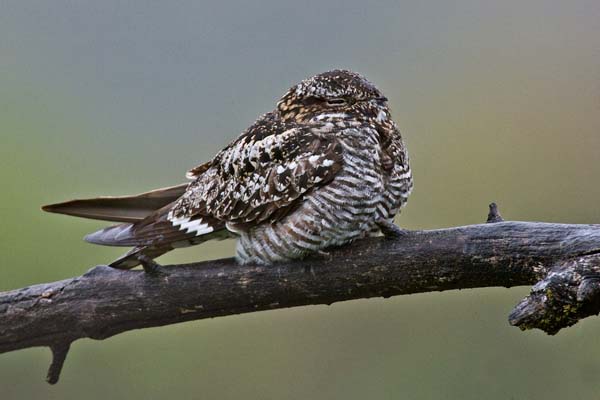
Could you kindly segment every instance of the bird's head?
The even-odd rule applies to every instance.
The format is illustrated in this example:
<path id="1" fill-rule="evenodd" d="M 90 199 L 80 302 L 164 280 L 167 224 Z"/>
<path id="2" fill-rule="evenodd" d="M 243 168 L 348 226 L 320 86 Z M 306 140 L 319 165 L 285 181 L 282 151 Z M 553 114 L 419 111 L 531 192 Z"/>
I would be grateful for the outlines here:
<path id="1" fill-rule="evenodd" d="M 287 121 L 293 121 L 301 123 L 336 121 L 341 120 L 380 123 L 386 123 L 390 118 L 387 99 L 373 84 L 357 73 L 345 70 L 334 70 L 319 74 L 304 80 L 291 88 L 278 102 L 277 107 L 282 118 Z"/>

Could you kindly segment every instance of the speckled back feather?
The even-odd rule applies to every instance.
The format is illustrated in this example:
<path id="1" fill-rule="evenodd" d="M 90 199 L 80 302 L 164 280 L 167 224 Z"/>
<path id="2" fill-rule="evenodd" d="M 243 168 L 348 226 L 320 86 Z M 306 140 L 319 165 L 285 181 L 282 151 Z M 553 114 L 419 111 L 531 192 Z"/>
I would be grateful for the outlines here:
<path id="1" fill-rule="evenodd" d="M 282 121 L 276 113 L 269 113 L 262 117 L 236 140 L 219 153 L 208 168 L 189 185 L 188 189 L 171 210 L 170 220 L 189 218 L 195 215 L 208 215 L 228 222 L 230 227 L 241 228 L 249 223 L 275 222 L 293 208 L 294 203 L 305 193 L 313 188 L 328 183 L 342 166 L 341 159 L 342 147 L 324 124 L 309 127 Z"/>

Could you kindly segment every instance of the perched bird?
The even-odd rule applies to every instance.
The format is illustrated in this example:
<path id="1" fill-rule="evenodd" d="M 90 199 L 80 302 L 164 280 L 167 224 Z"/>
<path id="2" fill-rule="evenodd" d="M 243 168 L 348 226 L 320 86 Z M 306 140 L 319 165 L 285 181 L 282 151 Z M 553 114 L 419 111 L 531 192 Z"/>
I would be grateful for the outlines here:
<path id="1" fill-rule="evenodd" d="M 412 178 L 406 149 L 396 124 L 392 121 L 386 98 L 375 86 L 359 74 L 344 70 L 333 70 L 309 78 L 292 87 L 278 102 L 276 109 L 264 115 L 212 159 L 188 172 L 190 183 L 125 197 L 101 197 L 44 206 L 45 211 L 122 223 L 85 236 L 86 241 L 101 245 L 134 247 L 128 253 L 111 263 L 112 267 L 126 269 L 141 264 L 149 270 L 158 266 L 151 260 L 173 249 L 197 244 L 213 239 L 237 237 L 237 259 L 242 263 L 271 263 L 298 258 L 372 234 L 400 232 L 392 220 L 405 203 L 412 189 Z"/>

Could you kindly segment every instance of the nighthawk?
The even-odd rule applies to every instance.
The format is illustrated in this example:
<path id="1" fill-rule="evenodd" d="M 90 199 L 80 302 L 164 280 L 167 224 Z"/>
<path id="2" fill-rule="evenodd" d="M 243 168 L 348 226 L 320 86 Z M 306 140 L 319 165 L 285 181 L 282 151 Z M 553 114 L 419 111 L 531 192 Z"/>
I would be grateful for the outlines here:
<path id="1" fill-rule="evenodd" d="M 359 74 L 344 70 L 332 70 L 304 80 L 287 91 L 274 110 L 262 116 L 211 160 L 187 172 L 190 183 L 156 190 L 132 196 L 76 200 L 42 207 L 46 211 L 121 223 L 85 236 L 86 241 L 101 245 L 134 247 L 109 265 L 116 268 L 128 269 L 141 264 L 150 271 L 154 258 L 176 248 L 199 244 L 208 240 L 237 237 L 237 259 L 242 263 L 268 264 L 298 258 L 369 235 L 394 232 L 393 218 L 405 203 L 412 189 L 412 178 L 406 149 L 396 124 L 392 121 L 386 98 L 375 86 Z"/>

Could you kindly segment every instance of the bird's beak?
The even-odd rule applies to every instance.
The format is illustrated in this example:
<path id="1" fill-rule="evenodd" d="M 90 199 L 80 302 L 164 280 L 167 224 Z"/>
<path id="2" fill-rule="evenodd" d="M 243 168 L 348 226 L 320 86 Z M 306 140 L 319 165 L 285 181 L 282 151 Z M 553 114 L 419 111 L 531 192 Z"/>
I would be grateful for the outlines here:
<path id="1" fill-rule="evenodd" d="M 381 97 L 376 97 L 375 100 L 377 102 L 381 104 L 382 104 L 388 101 L 388 98 L 384 96 L 379 96 Z"/>

